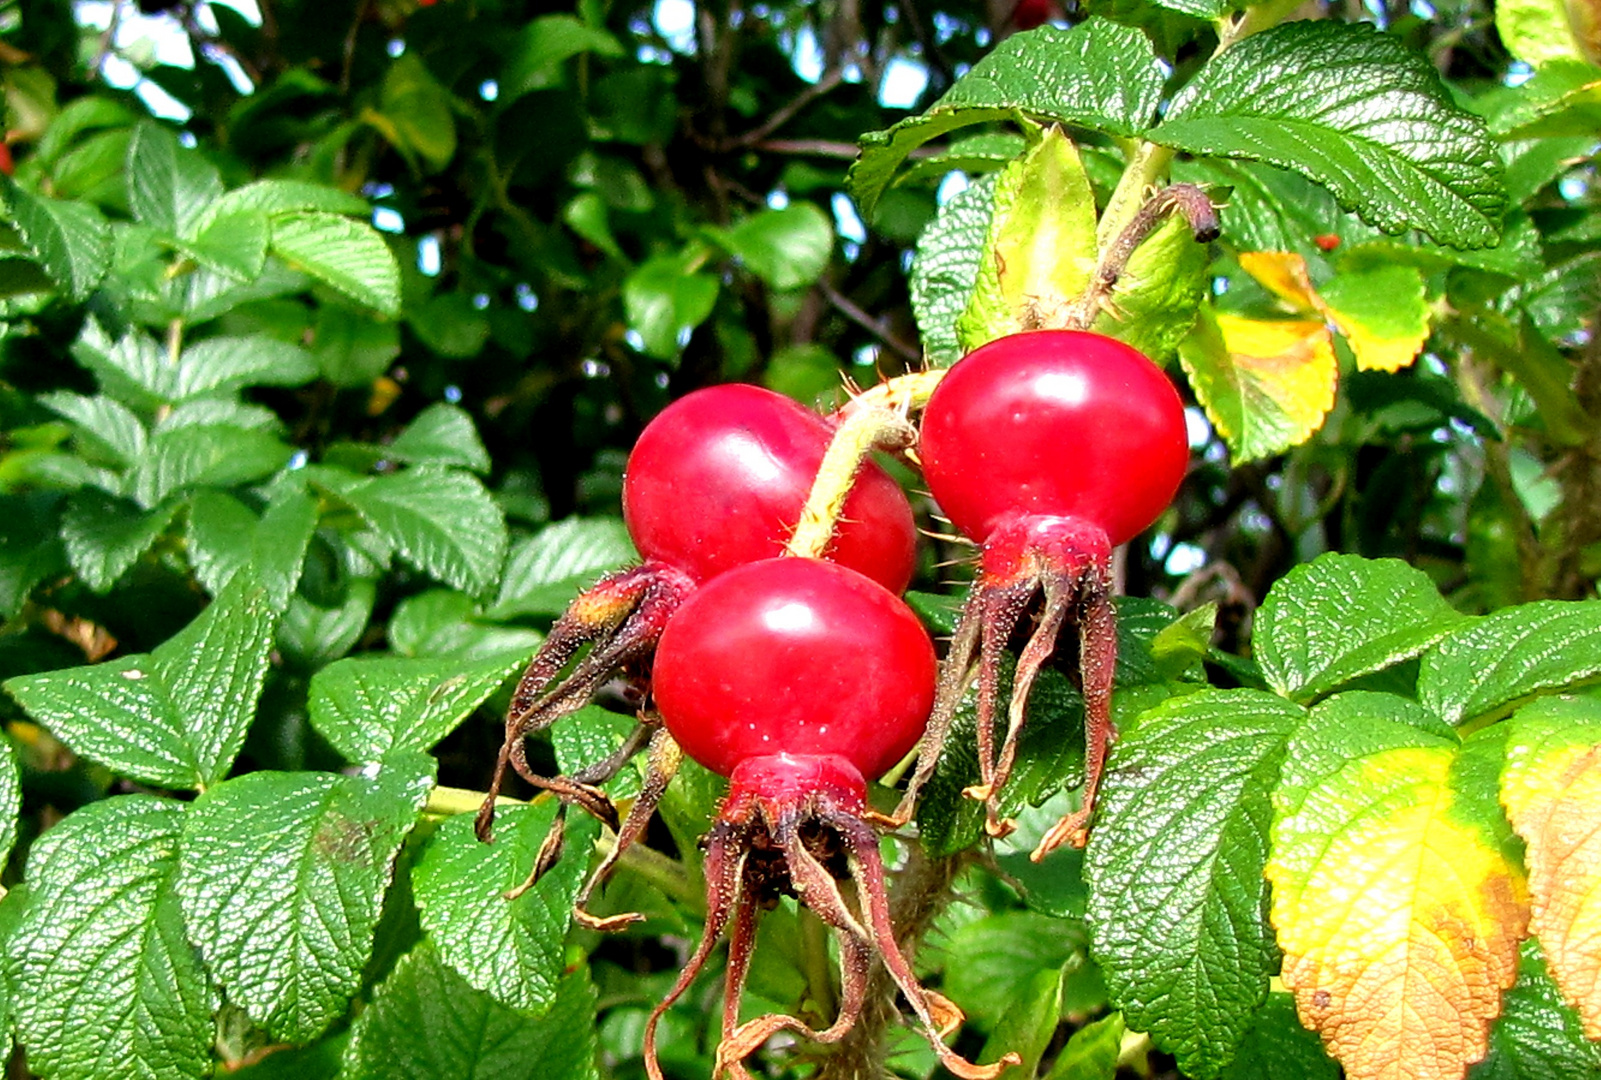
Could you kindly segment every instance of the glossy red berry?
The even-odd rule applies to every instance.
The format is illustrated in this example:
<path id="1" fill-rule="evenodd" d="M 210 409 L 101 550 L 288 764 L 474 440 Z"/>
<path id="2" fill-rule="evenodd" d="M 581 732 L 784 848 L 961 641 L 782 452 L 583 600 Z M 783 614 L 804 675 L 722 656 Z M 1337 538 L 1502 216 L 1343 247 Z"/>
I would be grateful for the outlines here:
<path id="1" fill-rule="evenodd" d="M 953 367 L 935 390 L 924 414 L 919 451 L 930 490 L 946 515 L 965 534 L 982 543 L 1006 519 L 1034 514 L 1076 518 L 1101 526 L 1113 546 L 1124 543 L 1149 526 L 1171 501 L 1187 467 L 1188 449 L 1183 404 L 1166 375 L 1138 351 L 1114 339 L 1085 331 L 1045 330 L 1007 336 L 980 347 Z"/>
<path id="2" fill-rule="evenodd" d="M 686 754 L 716 772 L 729 776 L 745 761 L 778 755 L 844 758 L 865 778 L 877 778 L 911 750 L 923 731 L 933 697 L 936 659 L 928 634 L 909 607 L 881 586 L 844 566 L 803 558 L 776 558 L 738 567 L 703 585 L 682 604 L 661 635 L 653 668 L 653 693 L 666 726 Z"/>
<path id="3" fill-rule="evenodd" d="M 630 455 L 624 479 L 623 510 L 630 534 L 644 558 L 672 565 L 702 582 L 739 565 L 781 554 L 795 526 L 833 432 L 825 419 L 785 396 L 752 385 L 730 384 L 701 389 L 673 403 L 645 428 Z M 908 500 L 895 482 L 875 464 L 861 470 L 826 558 L 856 570 L 898 594 L 907 586 L 915 565 L 916 532 Z"/>
<path id="4" fill-rule="evenodd" d="M 675 613 L 661 636 L 654 664 L 654 694 L 659 713 L 676 745 L 701 764 L 730 777 L 729 790 L 703 843 L 707 903 L 705 934 L 645 1023 L 642 1050 L 648 1077 L 665 1080 L 656 1053 L 656 1030 L 664 1013 L 692 984 L 725 931 L 728 935 L 723 1028 L 712 1073 L 749 1077 L 739 1062 L 781 1031 L 836 1044 L 848 1036 L 868 1000 L 868 981 L 876 956 L 909 1004 L 931 1048 L 947 1070 L 963 1080 L 993 1080 L 1020 1058 L 1012 1053 L 989 1065 L 974 1065 L 943 1043 L 940 1022 L 953 1012 L 922 986 L 895 937 L 877 834 L 869 823 L 864 778 L 875 778 L 909 752 L 925 728 L 935 689 L 935 653 L 926 631 L 902 601 L 868 578 L 837 563 L 785 556 L 730 569 L 697 589 Z M 784 894 L 794 895 L 836 934 L 842 988 L 834 1022 L 819 1030 L 796 1016 L 773 1012 L 739 1024 L 740 1002 L 756 940 L 756 919 Z"/>

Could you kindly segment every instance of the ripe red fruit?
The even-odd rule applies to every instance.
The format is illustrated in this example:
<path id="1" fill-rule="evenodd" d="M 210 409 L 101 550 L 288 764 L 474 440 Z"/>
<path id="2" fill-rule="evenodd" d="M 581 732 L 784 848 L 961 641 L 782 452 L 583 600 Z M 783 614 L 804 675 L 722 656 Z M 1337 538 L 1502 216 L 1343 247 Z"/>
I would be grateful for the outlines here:
<path id="1" fill-rule="evenodd" d="M 623 510 L 630 534 L 644 558 L 675 566 L 700 582 L 740 564 L 780 555 L 796 523 L 833 433 L 825 419 L 789 398 L 757 386 L 734 384 L 701 389 L 673 403 L 646 427 L 631 452 L 624 478 Z M 905 589 L 915 566 L 916 532 L 907 498 L 885 471 L 869 462 L 859 473 L 826 558 L 865 574 L 897 594 Z"/>
<path id="2" fill-rule="evenodd" d="M 1062 18 L 1064 13 L 1055 0 L 1018 0 L 1011 12 L 1010 21 L 1017 30 L 1024 31 L 1034 29 L 1054 19 Z"/>
<path id="3" fill-rule="evenodd" d="M 962 676 L 948 680 L 932 715 L 928 744 L 903 809 L 932 769 L 936 750 L 965 687 L 974 648 L 979 648 L 979 784 L 967 791 L 987 804 L 987 827 L 996 836 L 1011 830 L 999 817 L 996 794 L 1009 776 L 1028 690 L 1065 620 L 1078 625 L 1087 739 L 1085 809 L 1058 825 L 1035 852 L 1037 858 L 1067 839 L 1082 840 L 1111 732 L 1109 704 L 1116 646 L 1109 553 L 1150 525 L 1170 502 L 1186 470 L 1188 450 L 1183 404 L 1165 374 L 1135 349 L 1108 337 L 1083 331 L 1047 330 L 1012 335 L 986 344 L 956 364 L 931 395 L 922 421 L 920 453 L 929 490 L 954 524 L 983 547 L 981 571 L 955 637 L 948 668 Z M 1005 744 L 997 761 L 993 752 L 993 719 L 1001 650 L 1037 588 L 1046 598 L 1039 625 L 1018 659 Z"/>
<path id="4" fill-rule="evenodd" d="M 1110 337 L 1079 331 L 1037 331 L 1004 337 L 974 351 L 951 369 L 933 393 L 923 417 L 919 452 L 930 488 L 941 509 L 960 530 L 981 544 L 1005 521 L 1027 515 L 1074 517 L 1101 526 L 1113 546 L 1126 542 L 1149 525 L 1170 502 L 1187 465 L 1188 451 L 1182 402 L 1166 375 L 1136 350 Z"/>
<path id="5" fill-rule="evenodd" d="M 934 695 L 935 655 L 926 631 L 903 602 L 860 574 L 829 562 L 781 557 L 740 567 L 710 581 L 685 602 L 664 631 L 655 659 L 655 700 L 668 730 L 687 754 L 730 779 L 730 789 L 705 844 L 708 913 L 702 942 L 645 1028 L 645 1061 L 651 1078 L 662 1080 L 655 1056 L 655 1027 L 667 1008 L 685 992 L 731 922 L 723 1031 L 714 1073 L 744 1074 L 738 1062 L 778 1031 L 790 1030 L 823 1042 L 837 1042 L 852 1028 L 864 1002 L 873 946 L 921 1021 L 925 1034 L 947 1068 L 963 1078 L 993 1078 L 1006 1064 L 976 1067 L 945 1047 L 937 1032 L 953 1006 L 922 988 L 893 938 L 876 833 L 868 824 L 865 779 L 879 775 L 916 745 Z M 755 934 L 756 914 L 789 891 L 837 931 L 841 959 L 842 1001 L 835 1023 L 818 1032 L 792 1016 L 773 1014 L 738 1025 L 738 1006 Z M 854 884 L 859 903 L 848 905 L 838 886 L 846 879 Z"/>
<path id="6" fill-rule="evenodd" d="M 499 762 L 478 821 L 479 836 L 489 838 L 495 795 L 508 768 L 616 826 L 616 812 L 594 783 L 605 777 L 544 778 L 527 765 L 524 739 L 587 703 L 597 688 L 621 669 L 643 678 L 652 651 L 672 614 L 697 585 L 739 565 L 780 555 L 801 514 L 813 479 L 833 436 L 829 422 L 787 397 L 759 387 L 735 384 L 710 387 L 690 394 L 669 406 L 645 428 L 629 458 L 624 477 L 623 514 L 643 564 L 606 576 L 578 597 L 554 625 L 513 692 Z M 859 474 L 826 555 L 863 573 L 896 593 L 906 588 L 915 564 L 916 530 L 907 497 L 883 470 L 869 463 Z M 640 800 L 640 813 L 648 816 L 650 804 Z"/>
<path id="7" fill-rule="evenodd" d="M 862 777 L 877 778 L 908 753 L 922 734 L 932 700 L 935 658 L 926 630 L 902 601 L 858 573 L 818 560 L 790 558 L 751 563 L 722 575 L 693 594 L 669 623 L 658 646 L 653 681 L 655 699 L 668 729 L 685 753 L 717 773 L 731 775 L 741 763 L 773 754 L 843 757 Z"/>

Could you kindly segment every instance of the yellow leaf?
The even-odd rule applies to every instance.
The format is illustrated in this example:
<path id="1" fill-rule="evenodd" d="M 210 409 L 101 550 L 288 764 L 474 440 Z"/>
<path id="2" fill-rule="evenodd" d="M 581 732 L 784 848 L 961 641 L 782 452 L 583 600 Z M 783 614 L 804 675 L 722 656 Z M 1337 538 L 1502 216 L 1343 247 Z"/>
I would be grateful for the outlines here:
<path id="1" fill-rule="evenodd" d="M 1395 371 L 1412 363 L 1421 350 L 1429 332 L 1430 314 L 1420 273 L 1413 267 L 1394 265 L 1336 275 L 1319 290 L 1313 286 L 1304 257 L 1289 252 L 1248 252 L 1239 254 L 1239 263 L 1255 280 L 1300 315 L 1318 314 L 1329 321 L 1347 338 L 1360 370 Z"/>
<path id="2" fill-rule="evenodd" d="M 1284 955 L 1282 978 L 1295 995 L 1301 1021 L 1319 1034 L 1350 1080 L 1458 1080 L 1487 1052 L 1489 1026 L 1501 1010 L 1501 995 L 1516 979 L 1528 907 L 1522 871 L 1470 816 L 1450 782 L 1457 750 L 1442 743 L 1429 747 L 1394 747 L 1355 760 L 1314 788 L 1294 821 L 1275 824 L 1275 849 L 1286 843 L 1299 846 L 1282 858 L 1277 850 L 1266 871 L 1274 890 L 1272 917 Z"/>
<path id="3" fill-rule="evenodd" d="M 1298 313 L 1309 313 L 1320 310 L 1320 302 L 1310 280 L 1305 260 L 1302 256 L 1288 252 L 1243 252 L 1238 257 L 1241 266 L 1264 287 L 1282 300 Z"/>
<path id="4" fill-rule="evenodd" d="M 1318 299 L 1319 308 L 1347 338 L 1360 369 L 1392 372 L 1411 364 L 1422 349 L 1429 333 L 1431 312 L 1427 304 L 1422 276 L 1414 267 L 1391 265 L 1337 276 L 1326 283 Z"/>
<path id="5" fill-rule="evenodd" d="M 1515 831 L 1525 840 L 1532 906 L 1531 929 L 1546 953 L 1548 966 L 1565 999 L 1579 1012 L 1587 1038 L 1601 1039 L 1601 744 L 1601 725 L 1591 718 L 1585 726 L 1571 725 L 1575 712 L 1601 713 L 1601 708 L 1568 702 L 1550 702 L 1521 714 L 1515 720 L 1502 781 L 1501 797 Z"/>
<path id="6" fill-rule="evenodd" d="M 1181 358 L 1193 386 L 1214 425 L 1228 442 L 1237 462 L 1274 454 L 1306 440 L 1320 425 L 1334 401 L 1337 369 L 1330 333 L 1323 322 L 1295 320 L 1262 321 L 1224 314 L 1211 317 L 1204 308 L 1195 333 L 1181 348 Z"/>

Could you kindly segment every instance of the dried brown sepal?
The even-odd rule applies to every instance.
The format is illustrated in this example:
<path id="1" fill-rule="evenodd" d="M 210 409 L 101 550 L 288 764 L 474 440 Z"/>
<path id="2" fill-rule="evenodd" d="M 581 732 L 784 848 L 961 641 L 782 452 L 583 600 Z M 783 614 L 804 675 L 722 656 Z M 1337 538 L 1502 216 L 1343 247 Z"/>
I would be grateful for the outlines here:
<path id="1" fill-rule="evenodd" d="M 974 1065 L 942 1042 L 962 1016 L 949 1001 L 922 988 L 898 943 L 890 920 L 884 871 L 876 832 L 863 819 L 865 792 L 858 777 L 854 789 L 839 793 L 826 786 L 798 794 L 795 788 L 776 796 L 764 787 L 744 788 L 737 773 L 706 844 L 707 914 L 705 934 L 675 983 L 647 1020 L 644 1043 L 646 1071 L 652 1080 L 664 1080 L 656 1056 L 656 1031 L 661 1017 L 690 986 L 726 928 L 730 933 L 729 958 L 725 976 L 723 1027 L 713 1075 L 749 1080 L 743 1060 L 777 1034 L 788 1031 L 824 1045 L 840 1042 L 854 1028 L 864 1006 L 873 958 L 877 955 L 918 1018 L 922 1032 L 946 1069 L 965 1080 L 991 1080 L 1020 1059 L 1013 1053 L 990 1065 Z M 768 1013 L 739 1025 L 737 1019 L 759 911 L 772 906 L 780 894 L 792 893 L 834 931 L 840 952 L 840 1003 L 833 1023 L 819 1031 L 795 1016 Z M 847 880 L 854 885 L 854 905 L 839 886 Z"/>
<path id="2" fill-rule="evenodd" d="M 554 625 L 520 679 L 507 712 L 505 736 L 488 793 L 475 821 L 477 836 L 487 842 L 491 837 L 495 802 L 508 767 L 533 784 L 617 827 L 617 814 L 595 784 L 609 777 L 589 776 L 583 780 L 542 777 L 532 771 L 526 759 L 525 739 L 588 703 L 598 688 L 618 671 L 649 658 L 668 619 L 694 587 L 694 581 L 681 571 L 658 562 L 650 562 L 606 576 L 578 596 Z M 610 763 L 612 775 L 627 757 Z"/>
<path id="3" fill-rule="evenodd" d="M 1110 708 L 1117 644 L 1109 545 L 1102 530 L 1073 518 L 1023 518 L 993 533 L 985 543 L 980 571 L 958 621 L 953 643 L 942 665 L 930 722 L 919 750 L 918 766 L 891 822 L 902 823 L 911 818 L 919 792 L 934 771 L 957 709 L 977 675 L 976 739 L 980 778 L 963 793 L 986 804 L 986 830 L 993 838 L 1008 835 L 1016 825 L 1001 815 L 999 799 L 1012 772 L 1033 684 L 1067 622 L 1078 627 L 1080 678 L 1085 710 L 1086 754 L 1083 809 L 1057 823 L 1030 857 L 1037 861 L 1063 843 L 1084 844 L 1113 730 Z M 1019 657 L 1008 702 L 1006 731 L 997 754 L 994 735 L 1000 694 L 1000 670 L 1004 647 L 1039 594 L 1044 599 L 1037 622 Z"/>

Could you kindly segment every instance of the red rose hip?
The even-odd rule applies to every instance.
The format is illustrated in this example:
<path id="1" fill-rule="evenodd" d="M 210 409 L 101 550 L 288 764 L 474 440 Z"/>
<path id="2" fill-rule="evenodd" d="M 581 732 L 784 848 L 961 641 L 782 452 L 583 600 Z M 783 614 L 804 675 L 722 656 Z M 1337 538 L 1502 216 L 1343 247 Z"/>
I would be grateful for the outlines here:
<path id="1" fill-rule="evenodd" d="M 1064 842 L 1083 843 L 1112 732 L 1109 703 L 1116 658 L 1116 622 L 1112 602 L 1111 550 L 1150 526 L 1172 499 L 1186 471 L 1188 448 L 1183 404 L 1165 374 L 1138 351 L 1114 339 L 1084 331 L 1044 329 L 996 339 L 959 361 L 935 388 L 924 411 L 919 450 L 929 488 L 951 522 L 983 547 L 980 571 L 955 633 L 918 766 L 896 816 L 909 817 L 918 791 L 931 774 L 977 655 L 978 707 L 976 734 L 980 777 L 966 794 L 986 802 L 986 829 L 1000 837 L 1013 828 L 1000 814 L 998 796 L 1012 769 L 1029 690 L 1065 623 L 1077 625 L 1086 728 L 1084 807 L 1057 824 L 1034 851 L 1036 860 Z M 1010 697 L 1006 735 L 997 758 L 993 742 L 1003 649 L 1037 592 L 1045 594 L 1039 621 L 1019 656 Z"/>

